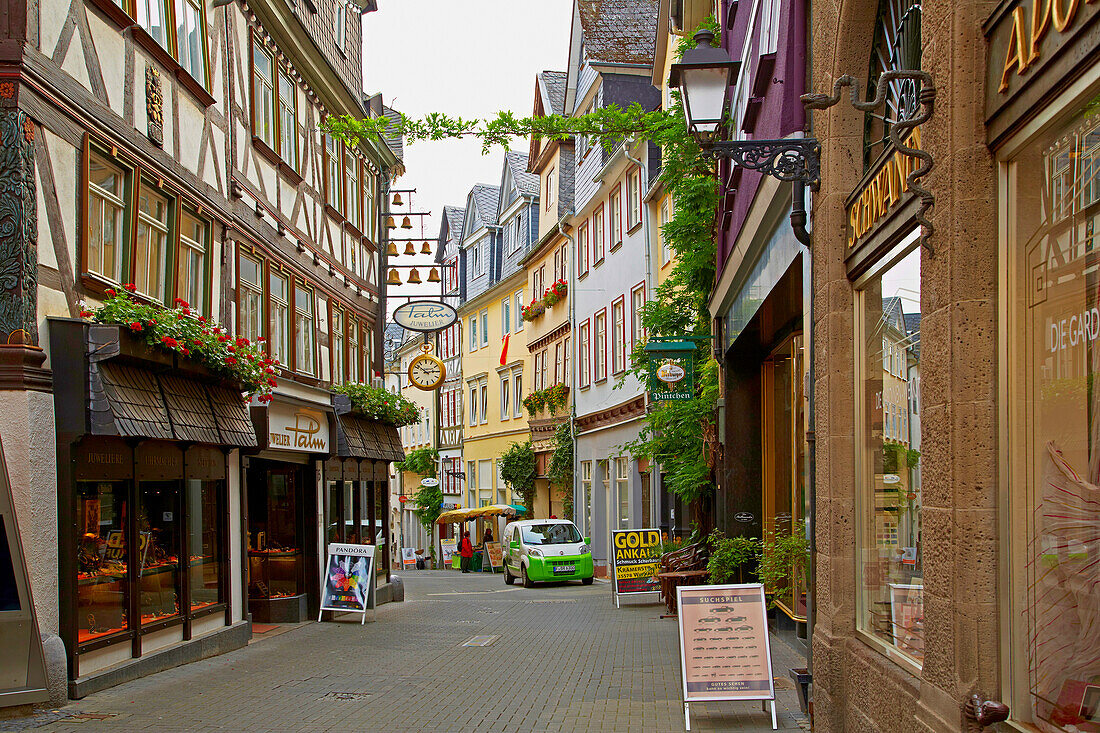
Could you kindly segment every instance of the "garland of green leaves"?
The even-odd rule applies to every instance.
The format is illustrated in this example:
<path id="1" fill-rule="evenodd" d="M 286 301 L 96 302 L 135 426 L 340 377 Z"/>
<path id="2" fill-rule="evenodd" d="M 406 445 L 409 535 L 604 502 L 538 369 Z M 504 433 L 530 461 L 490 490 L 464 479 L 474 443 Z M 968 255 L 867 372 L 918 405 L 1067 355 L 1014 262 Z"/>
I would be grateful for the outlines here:
<path id="1" fill-rule="evenodd" d="M 571 422 L 567 421 L 561 423 L 555 431 L 553 440 L 554 448 L 547 471 L 550 486 L 558 489 L 562 501 L 564 518 L 574 521 L 573 479 L 575 467 L 574 460 L 574 447 Z"/>
<path id="2" fill-rule="evenodd" d="M 97 323 L 123 326 L 151 348 L 173 353 L 201 364 L 212 372 L 233 381 L 250 395 L 257 395 L 260 402 L 270 402 L 272 389 L 277 386 L 276 371 L 279 361 L 267 355 L 262 338 L 253 343 L 242 337 L 234 337 L 214 321 L 195 313 L 187 302 L 177 298 L 172 308 L 149 302 L 137 301 L 133 295 L 136 285 L 126 283 L 121 290 L 107 289 L 104 303 L 94 310 L 81 310 L 81 316 Z"/>
<path id="3" fill-rule="evenodd" d="M 546 140 L 566 140 L 581 134 L 608 150 L 627 141 L 650 140 L 663 150 L 661 181 L 674 200 L 674 216 L 662 228 L 663 237 L 675 254 L 673 270 L 657 289 L 655 298 L 642 308 L 643 325 L 651 336 L 696 337 L 698 345 L 695 362 L 697 393 L 692 400 L 657 403 L 648 414 L 639 438 L 623 446 L 637 457 L 647 457 L 661 465 L 667 487 L 687 501 L 696 501 L 713 488 L 713 470 L 717 459 L 716 416 L 719 366 L 710 356 L 711 323 L 706 304 L 715 279 L 715 231 L 718 194 L 714 167 L 685 128 L 679 92 L 673 92 L 673 108 L 648 112 L 636 103 L 624 109 L 613 105 L 582 115 L 570 117 L 555 115 L 519 119 L 510 112 L 500 112 L 495 118 L 470 120 L 434 112 L 420 119 L 329 117 L 322 129 L 351 144 L 388 135 L 402 135 L 406 143 L 470 137 L 480 139 L 485 153 L 498 145 L 506 149 L 512 139 L 534 137 Z M 637 344 L 631 356 L 631 368 L 625 373 L 645 380 L 648 367 L 643 343 Z M 680 40 L 678 55 L 694 45 L 687 37 Z M 718 26 L 712 17 L 702 25 L 716 32 Z"/>
<path id="4" fill-rule="evenodd" d="M 370 418 L 399 427 L 416 423 L 420 420 L 421 410 L 417 405 L 400 394 L 396 394 L 382 388 L 363 383 L 345 383 L 332 386 L 332 391 L 348 395 L 355 410 Z"/>

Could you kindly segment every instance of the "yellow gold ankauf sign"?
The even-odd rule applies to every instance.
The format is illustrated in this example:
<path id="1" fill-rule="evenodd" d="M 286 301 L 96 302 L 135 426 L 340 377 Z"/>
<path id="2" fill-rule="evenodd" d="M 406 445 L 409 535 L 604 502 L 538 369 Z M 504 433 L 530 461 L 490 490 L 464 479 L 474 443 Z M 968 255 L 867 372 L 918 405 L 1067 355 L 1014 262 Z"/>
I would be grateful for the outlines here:
<path id="1" fill-rule="evenodd" d="M 909 190 L 908 175 L 921 163 L 911 156 L 896 151 L 885 160 L 871 178 L 852 199 L 846 210 L 848 226 L 848 249 L 854 248 L 865 234 L 869 231 L 897 205 Z M 908 147 L 922 151 L 920 129 L 916 127 L 911 133 L 906 143 Z"/>

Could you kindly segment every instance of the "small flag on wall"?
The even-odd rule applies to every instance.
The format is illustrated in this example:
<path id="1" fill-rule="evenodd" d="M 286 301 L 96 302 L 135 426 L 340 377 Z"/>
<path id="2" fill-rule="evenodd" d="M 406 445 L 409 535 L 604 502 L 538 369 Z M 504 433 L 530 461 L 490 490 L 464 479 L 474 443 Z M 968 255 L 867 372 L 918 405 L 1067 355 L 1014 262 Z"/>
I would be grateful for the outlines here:
<path id="1" fill-rule="evenodd" d="M 505 334 L 502 341 L 502 350 L 500 358 L 500 365 L 502 366 L 506 365 L 507 361 L 507 354 L 509 342 L 510 334 Z"/>

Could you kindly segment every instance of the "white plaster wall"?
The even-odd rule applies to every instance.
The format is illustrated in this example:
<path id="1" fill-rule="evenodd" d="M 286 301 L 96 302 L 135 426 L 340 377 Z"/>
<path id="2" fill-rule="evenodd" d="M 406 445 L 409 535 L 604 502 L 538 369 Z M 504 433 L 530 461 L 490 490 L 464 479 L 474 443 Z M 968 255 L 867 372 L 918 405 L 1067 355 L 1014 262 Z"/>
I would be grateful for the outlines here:
<path id="1" fill-rule="evenodd" d="M 58 517 L 55 431 L 53 398 L 51 394 L 40 392 L 0 391 L 0 414 L 3 418 L 0 434 L 9 479 L 40 632 L 59 634 L 58 569 Z"/>
<path id="2" fill-rule="evenodd" d="M 107 92 L 107 102 L 113 111 L 121 117 L 124 111 L 125 57 L 123 36 L 113 27 L 107 24 L 93 11 L 87 12 L 90 31 L 95 43 L 103 79 Z"/>

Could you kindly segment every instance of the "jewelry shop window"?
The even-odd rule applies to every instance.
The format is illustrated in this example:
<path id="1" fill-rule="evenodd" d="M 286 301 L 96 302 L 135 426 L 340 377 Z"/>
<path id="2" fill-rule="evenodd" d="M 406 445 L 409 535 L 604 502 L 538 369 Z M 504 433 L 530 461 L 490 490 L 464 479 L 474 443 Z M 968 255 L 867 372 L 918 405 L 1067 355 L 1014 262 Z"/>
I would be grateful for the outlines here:
<path id="1" fill-rule="evenodd" d="M 859 628 L 890 651 L 920 666 L 924 656 L 923 570 L 921 540 L 920 421 L 919 409 L 920 351 L 920 250 L 914 247 L 904 256 L 880 268 L 858 287 L 856 312 L 859 434 L 857 501 L 857 538 L 859 565 Z M 914 231 L 905 241 L 913 243 L 920 232 Z"/>
<path id="2" fill-rule="evenodd" d="M 1100 118 L 1094 113 L 1100 97 L 1093 97 L 1067 121 L 1052 125 L 1018 150 L 1007 166 L 1008 301 L 1011 306 L 1005 332 L 1009 350 L 1004 366 L 1010 396 L 1006 424 L 1006 455 L 1011 464 L 1003 489 L 1010 506 L 1010 568 L 1008 657 L 1011 661 L 1011 706 L 1014 718 L 1043 732 L 1100 730 L 1100 492 L 1100 232 Z"/>

